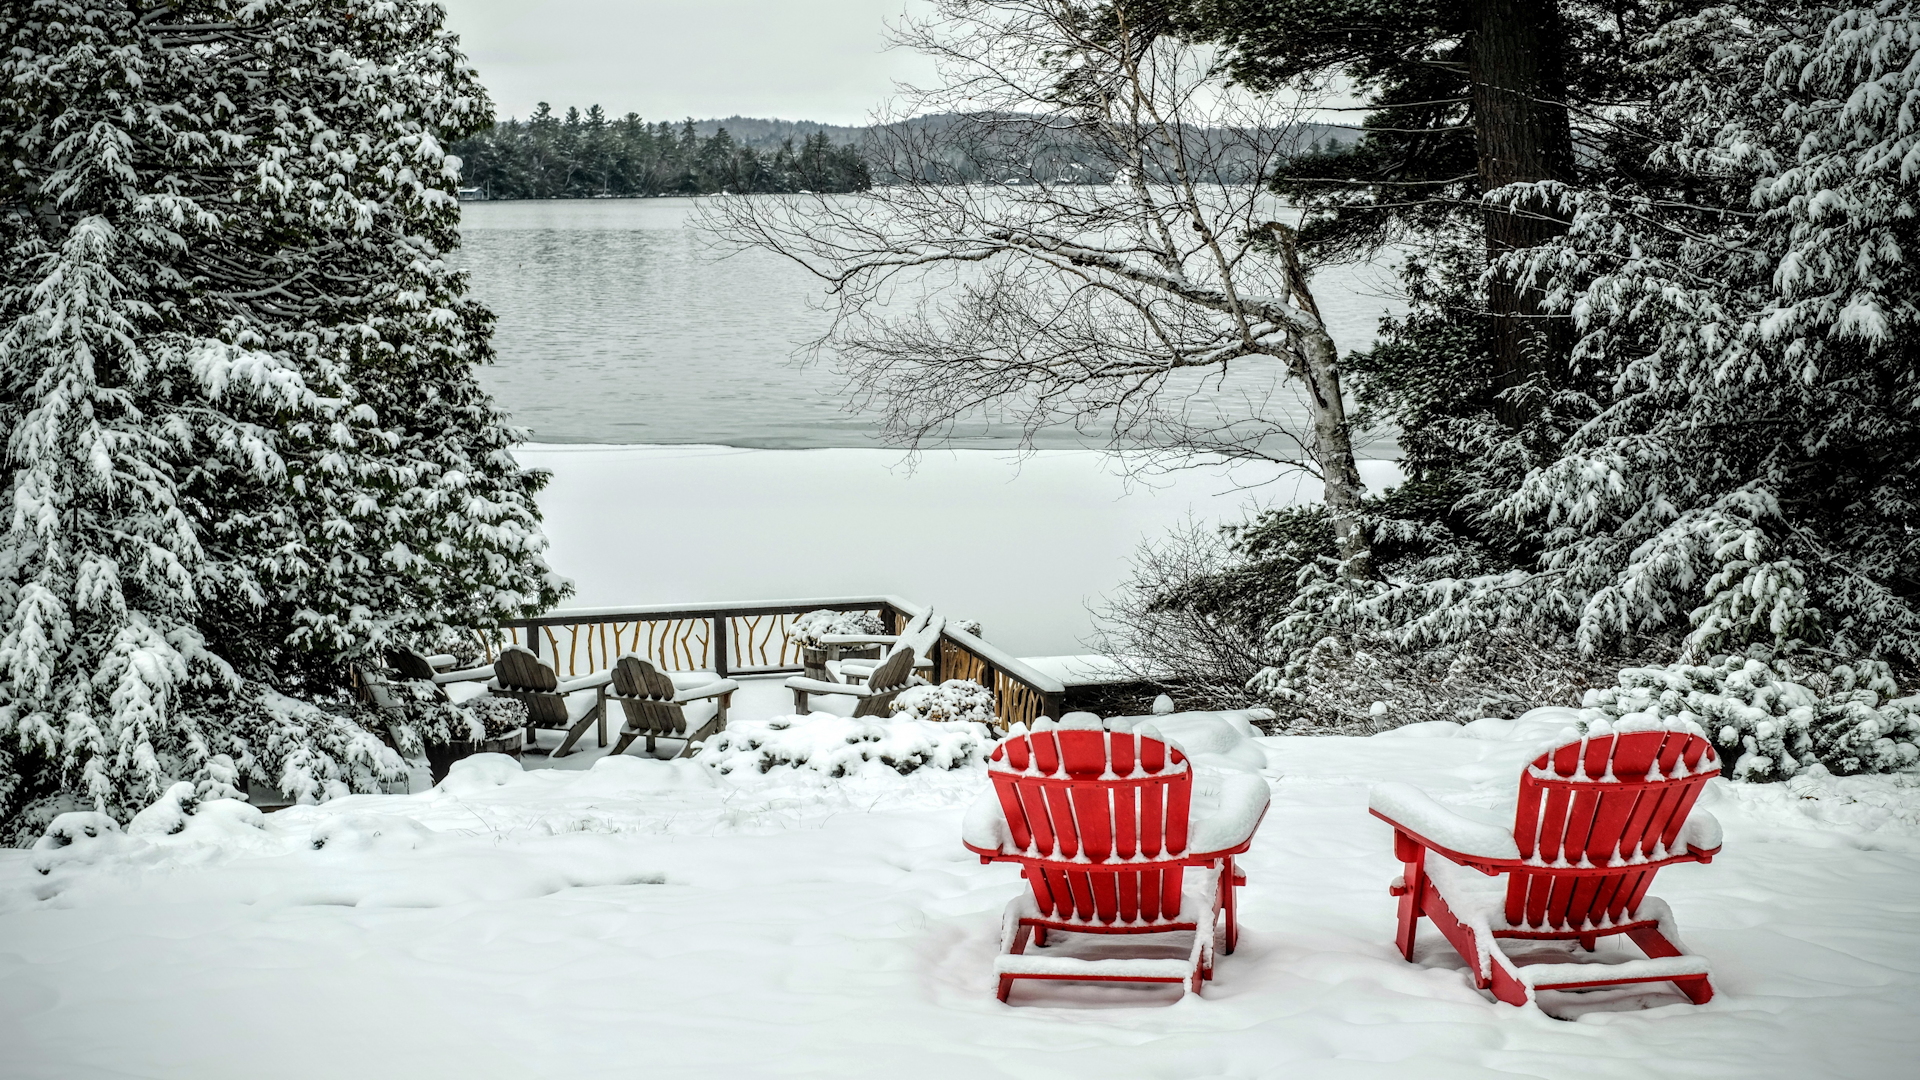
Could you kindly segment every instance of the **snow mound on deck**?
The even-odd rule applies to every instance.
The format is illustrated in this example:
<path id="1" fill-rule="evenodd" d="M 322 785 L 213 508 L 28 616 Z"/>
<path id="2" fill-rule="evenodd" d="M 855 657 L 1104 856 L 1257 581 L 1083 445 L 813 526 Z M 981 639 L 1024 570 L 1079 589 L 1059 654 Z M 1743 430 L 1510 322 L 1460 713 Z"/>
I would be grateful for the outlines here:
<path id="1" fill-rule="evenodd" d="M 1255 741 L 1260 735 L 1252 721 L 1273 718 L 1270 709 L 1197 711 L 1152 715 L 1114 717 L 1107 722 L 1128 722 L 1137 730 L 1148 726 L 1166 740 L 1176 745 L 1198 766 L 1238 772 L 1256 772 L 1269 766 L 1267 755 Z"/>
<path id="2" fill-rule="evenodd" d="M 1579 735 L 1580 709 L 1547 706 L 1532 709 L 1513 719 L 1486 717 L 1463 724 L 1440 720 L 1410 724 L 1377 733 L 1373 738 L 1465 738 L 1501 742 L 1537 743 L 1577 739 Z"/>
<path id="3" fill-rule="evenodd" d="M 904 775 L 926 767 L 948 770 L 982 766 L 995 735 L 981 723 L 923 721 L 903 716 L 851 718 L 825 713 L 732 721 L 728 729 L 710 738 L 694 760 L 722 775 L 744 772 L 766 773 L 778 767 L 806 769 L 837 778 L 888 770 Z"/>

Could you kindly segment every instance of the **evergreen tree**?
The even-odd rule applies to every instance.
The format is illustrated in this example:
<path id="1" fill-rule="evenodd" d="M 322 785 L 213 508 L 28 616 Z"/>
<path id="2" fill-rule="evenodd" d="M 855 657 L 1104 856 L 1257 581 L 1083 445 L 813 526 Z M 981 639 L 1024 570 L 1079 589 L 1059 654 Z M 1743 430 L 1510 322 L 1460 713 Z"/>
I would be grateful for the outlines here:
<path id="1" fill-rule="evenodd" d="M 295 699 L 339 699 L 347 661 L 449 627 L 483 626 L 556 603 L 564 587 L 546 569 L 534 495 L 544 478 L 519 468 L 508 452 L 516 434 L 473 379 L 473 365 L 489 359 L 490 318 L 445 259 L 457 242 L 459 165 L 444 143 L 485 123 L 486 102 L 435 5 L 414 0 L 181 0 L 163 9 L 90 0 L 31 0 L 1 10 L 0 132 L 9 166 L 0 181 L 0 427 L 8 431 L 7 518 L 0 551 L 0 829 L 17 836 L 51 813 L 83 804 L 124 817 L 181 779 L 220 794 L 246 776 L 308 798 L 370 787 L 400 770 L 398 758 L 343 708 L 319 709 Z"/>
<path id="2" fill-rule="evenodd" d="M 1618 116 L 1620 167 L 1582 184 L 1541 183 L 1503 197 L 1550 202 L 1569 229 L 1533 249 L 1503 256 L 1503 269 L 1537 284 L 1576 329 L 1575 382 L 1546 402 L 1532 440 L 1456 420 L 1447 436 L 1457 454 L 1440 485 L 1420 478 L 1384 503 L 1375 527 L 1399 557 L 1386 560 L 1387 578 L 1355 596 L 1324 573 L 1275 620 L 1274 641 L 1289 664 L 1273 673 L 1282 683 L 1318 662 L 1316 649 L 1344 634 L 1379 634 L 1406 647 L 1468 641 L 1498 628 L 1593 653 L 1663 658 L 1752 649 L 1889 660 L 1910 672 L 1920 661 L 1920 505 L 1920 357 L 1913 349 L 1920 282 L 1913 278 L 1916 122 L 1905 104 L 1920 95 L 1920 18 L 1912 4 L 1887 0 L 1863 6 L 1790 4 L 1762 11 L 1716 8 L 1667 22 L 1640 45 L 1632 74 L 1656 90 L 1646 103 Z M 1406 409 L 1413 400 L 1436 401 L 1425 379 L 1450 365 L 1471 370 L 1474 341 L 1446 335 L 1461 323 L 1425 310 L 1407 319 L 1382 352 L 1431 346 L 1403 363 L 1377 362 L 1373 376 L 1418 370 L 1399 415 L 1448 431 L 1444 401 L 1427 417 Z M 1470 268 L 1437 267 L 1438 295 L 1457 298 Z"/>

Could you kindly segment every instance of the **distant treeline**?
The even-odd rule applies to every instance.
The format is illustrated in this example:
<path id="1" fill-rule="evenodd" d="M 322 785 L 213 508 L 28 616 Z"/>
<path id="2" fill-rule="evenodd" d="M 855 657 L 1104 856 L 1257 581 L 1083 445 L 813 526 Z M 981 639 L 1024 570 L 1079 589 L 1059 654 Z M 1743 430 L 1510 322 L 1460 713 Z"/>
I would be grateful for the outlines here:
<path id="1" fill-rule="evenodd" d="M 797 146 L 789 139 L 775 146 L 757 149 L 737 142 L 723 126 L 702 137 L 690 119 L 679 125 L 646 122 L 634 113 L 610 120 L 598 104 L 583 112 L 571 107 L 560 117 L 544 102 L 528 120 L 508 119 L 451 147 L 464 161 L 462 184 L 495 199 L 581 198 L 608 196 L 694 195 L 721 192 L 839 192 L 864 190 L 872 186 L 868 168 L 858 148 L 834 144 L 824 131 L 806 135 Z"/>

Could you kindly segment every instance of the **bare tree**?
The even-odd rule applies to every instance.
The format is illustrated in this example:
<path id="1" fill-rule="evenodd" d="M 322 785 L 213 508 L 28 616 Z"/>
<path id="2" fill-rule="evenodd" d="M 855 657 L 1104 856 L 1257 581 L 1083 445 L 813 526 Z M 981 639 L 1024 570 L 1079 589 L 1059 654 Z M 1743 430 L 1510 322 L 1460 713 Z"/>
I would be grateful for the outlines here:
<path id="1" fill-rule="evenodd" d="M 1350 573 L 1367 574 L 1368 543 L 1357 518 L 1362 494 L 1342 398 L 1337 351 L 1316 306 L 1282 206 L 1260 184 L 1274 162 L 1304 147 L 1298 107 L 1232 87 L 1211 54 L 1156 27 L 1130 23 L 1125 5 L 1057 0 L 934 0 L 932 17 L 899 26 L 897 42 L 934 57 L 941 77 L 932 89 L 905 88 L 895 121 L 875 126 L 869 142 L 877 186 L 857 196 L 727 197 L 708 210 L 707 225 L 731 243 L 768 249 L 791 258 L 828 283 L 832 321 L 816 348 L 849 377 L 858 403 L 881 414 L 889 438 L 914 448 L 945 440 L 961 421 L 989 414 L 1018 423 L 1028 441 L 1042 429 L 1066 424 L 1165 465 L 1202 455 L 1264 460 L 1304 468 L 1320 478 Z"/>

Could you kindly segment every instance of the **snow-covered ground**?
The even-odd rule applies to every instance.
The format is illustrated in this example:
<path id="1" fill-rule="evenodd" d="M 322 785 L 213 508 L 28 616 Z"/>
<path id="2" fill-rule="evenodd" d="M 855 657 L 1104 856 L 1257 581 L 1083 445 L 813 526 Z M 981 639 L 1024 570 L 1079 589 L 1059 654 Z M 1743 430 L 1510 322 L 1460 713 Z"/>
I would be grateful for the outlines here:
<path id="1" fill-rule="evenodd" d="M 578 583 L 574 606 L 687 604 L 887 593 L 935 606 L 947 615 L 981 620 L 987 639 L 1016 655 L 1079 654 L 1093 627 L 1085 606 L 1119 587 L 1136 546 L 1190 520 L 1213 524 L 1240 520 L 1246 507 L 1318 499 L 1318 485 L 1295 474 L 1261 484 L 1276 474 L 1253 466 L 1192 469 L 1129 485 L 1108 457 L 1093 451 L 1043 450 L 1021 462 L 994 450 L 930 452 L 908 469 L 898 451 L 866 449 L 756 450 L 709 446 L 579 446 L 535 446 L 515 452 L 526 465 L 553 470 L 554 481 L 540 499 L 554 567 Z M 1394 461 L 1361 461 L 1362 476 L 1375 491 L 1400 479 Z"/>
<path id="2" fill-rule="evenodd" d="M 585 755 L 529 772 L 502 758 L 476 759 L 438 789 L 413 796 L 357 796 L 246 821 L 246 810 L 203 810 L 176 836 L 117 838 L 65 863 L 34 852 L 0 851 L 0 1076 L 13 1077 L 602 1077 L 663 1076 L 1164 1077 L 1889 1077 L 1909 1074 L 1919 1041 L 1911 1017 L 1920 993 L 1920 791 L 1909 776 L 1745 787 L 1716 781 L 1708 797 L 1727 834 L 1715 863 L 1663 870 L 1655 891 L 1673 903 L 1689 946 L 1712 959 L 1719 996 L 1698 1008 L 1668 991 L 1553 1000 L 1548 1012 L 1497 1005 L 1470 987 L 1460 963 L 1429 928 L 1413 966 L 1393 953 L 1390 836 L 1364 809 L 1370 783 L 1405 780 L 1457 805 L 1492 806 L 1510 798 L 1538 725 L 1479 724 L 1473 731 L 1427 725 L 1373 738 L 1266 737 L 1233 752 L 1264 756 L 1274 804 L 1246 860 L 1242 942 L 1201 996 L 1166 1005 L 1162 988 L 1021 984 L 1011 1008 L 994 1001 L 991 971 L 1002 907 L 1022 886 L 1012 866 L 981 866 L 959 845 L 962 811 L 988 783 L 979 767 L 899 773 L 874 761 L 837 780 L 811 768 L 719 774 L 700 764 Z"/>

